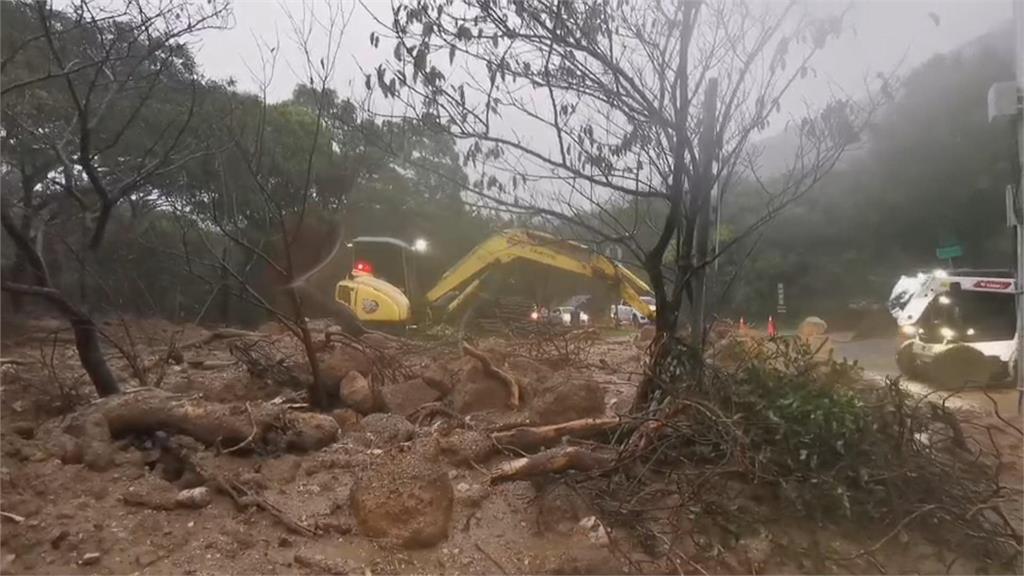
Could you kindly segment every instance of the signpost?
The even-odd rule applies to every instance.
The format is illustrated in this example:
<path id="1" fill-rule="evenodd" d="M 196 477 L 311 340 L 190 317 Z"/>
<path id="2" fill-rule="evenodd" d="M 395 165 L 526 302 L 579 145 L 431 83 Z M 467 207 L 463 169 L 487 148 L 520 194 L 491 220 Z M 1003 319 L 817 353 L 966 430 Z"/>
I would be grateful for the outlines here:
<path id="1" fill-rule="evenodd" d="M 952 266 L 952 259 L 963 256 L 963 250 L 962 246 L 957 244 L 958 245 L 950 245 L 936 249 L 936 255 L 938 259 L 950 261 L 949 262 Z"/>

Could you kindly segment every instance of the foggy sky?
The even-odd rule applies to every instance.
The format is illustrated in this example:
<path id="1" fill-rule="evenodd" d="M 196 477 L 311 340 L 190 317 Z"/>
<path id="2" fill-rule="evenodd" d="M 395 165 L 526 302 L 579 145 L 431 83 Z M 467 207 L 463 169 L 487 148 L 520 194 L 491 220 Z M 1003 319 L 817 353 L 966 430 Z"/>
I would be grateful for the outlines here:
<path id="1" fill-rule="evenodd" d="M 879 71 L 889 72 L 903 59 L 902 72 L 906 72 L 932 55 L 948 51 L 1012 18 L 1012 0 L 860 0 L 851 3 L 817 0 L 808 3 L 809 10 L 816 15 L 836 13 L 850 6 L 847 21 L 849 32 L 829 46 L 816 60 L 818 78 L 809 78 L 794 88 L 783 105 L 782 115 L 796 113 L 807 104 L 815 105 L 827 100 L 829 94 L 838 89 L 856 97 L 862 93 L 864 77 Z M 286 11 L 302 12 L 298 3 L 269 0 L 237 0 L 234 4 L 234 28 L 224 31 L 209 31 L 196 46 L 198 59 L 207 76 L 217 79 L 235 78 L 241 90 L 254 91 L 256 85 L 248 68 L 259 68 L 255 36 L 279 45 L 277 66 L 269 91 L 270 100 L 287 99 L 304 66 L 299 50 L 294 44 Z M 371 70 L 380 62 L 390 57 L 391 44 L 383 41 L 377 50 L 369 45 L 370 31 L 383 31 L 365 7 L 356 4 L 341 49 L 334 86 L 341 97 L 363 94 L 363 70 Z M 390 0 L 365 0 L 365 6 L 383 20 L 390 20 Z M 346 9 L 354 6 L 345 0 Z"/>

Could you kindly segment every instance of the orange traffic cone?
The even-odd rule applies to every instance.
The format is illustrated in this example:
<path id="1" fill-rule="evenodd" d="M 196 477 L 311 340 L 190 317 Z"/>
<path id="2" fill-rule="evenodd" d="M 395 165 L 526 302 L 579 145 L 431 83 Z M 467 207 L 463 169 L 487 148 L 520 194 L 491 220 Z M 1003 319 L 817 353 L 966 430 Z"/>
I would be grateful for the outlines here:
<path id="1" fill-rule="evenodd" d="M 778 334 L 777 327 L 774 318 L 770 315 L 768 319 L 767 331 L 769 338 L 775 338 Z"/>

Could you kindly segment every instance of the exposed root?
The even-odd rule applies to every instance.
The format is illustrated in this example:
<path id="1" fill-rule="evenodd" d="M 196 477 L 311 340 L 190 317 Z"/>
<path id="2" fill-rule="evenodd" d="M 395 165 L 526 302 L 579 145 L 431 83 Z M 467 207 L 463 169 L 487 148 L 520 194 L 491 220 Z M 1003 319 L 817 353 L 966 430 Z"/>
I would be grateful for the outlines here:
<path id="1" fill-rule="evenodd" d="M 564 472 L 572 470 L 584 472 L 589 472 L 611 468 L 615 463 L 615 456 L 612 452 L 604 453 L 589 448 L 567 447 L 562 447 L 545 451 L 538 454 L 502 463 L 490 473 L 489 483 L 493 485 L 499 483 L 517 480 L 524 480 L 544 475 Z"/>
<path id="2" fill-rule="evenodd" d="M 492 438 L 499 447 L 516 449 L 525 452 L 531 452 L 557 444 L 565 437 L 580 438 L 590 438 L 613 430 L 624 424 L 619 418 L 589 418 L 551 425 L 532 427 L 523 426 L 504 431 L 492 433 Z"/>
<path id="3" fill-rule="evenodd" d="M 520 402 L 520 389 L 514 378 L 510 375 L 494 366 L 493 362 L 482 352 L 476 349 L 467 343 L 463 341 L 462 348 L 463 353 L 479 361 L 485 374 L 494 378 L 502 382 L 509 389 L 509 406 L 513 409 L 518 409 Z"/>
<path id="4" fill-rule="evenodd" d="M 131 433 L 161 431 L 185 435 L 210 446 L 235 446 L 230 450 L 240 450 L 243 446 L 250 449 L 269 448 L 284 448 L 301 451 L 316 450 L 336 441 L 337 424 L 327 415 L 290 411 L 287 406 L 262 403 L 242 409 L 239 405 L 221 404 L 172 394 L 156 389 L 141 389 L 128 394 L 123 394 L 103 399 L 94 404 L 94 409 L 103 416 L 113 437 Z"/>
<path id="5" fill-rule="evenodd" d="M 177 446 L 172 446 L 171 450 L 180 458 L 192 466 L 200 477 L 210 482 L 221 492 L 229 496 L 240 510 L 253 506 L 260 508 L 275 518 L 291 531 L 304 536 L 316 536 L 318 533 L 316 529 L 308 526 L 284 513 L 281 509 L 258 494 L 252 491 L 236 480 L 226 477 L 211 470 L 186 450 Z"/>

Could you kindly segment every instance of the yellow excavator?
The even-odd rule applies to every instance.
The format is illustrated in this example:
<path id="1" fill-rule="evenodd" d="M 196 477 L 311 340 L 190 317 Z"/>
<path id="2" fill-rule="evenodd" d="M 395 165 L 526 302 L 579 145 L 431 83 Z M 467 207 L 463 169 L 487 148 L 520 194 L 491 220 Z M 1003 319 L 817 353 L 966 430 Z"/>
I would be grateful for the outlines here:
<path id="1" fill-rule="evenodd" d="M 353 258 L 351 275 L 337 284 L 335 298 L 339 302 L 348 305 L 362 322 L 370 325 L 402 327 L 429 323 L 436 317 L 450 319 L 479 292 L 484 279 L 499 266 L 519 261 L 532 262 L 604 281 L 614 286 L 622 299 L 648 318 L 654 318 L 654 309 L 640 298 L 651 293 L 649 287 L 637 276 L 616 262 L 577 243 L 561 239 L 546 233 L 523 229 L 510 229 L 495 234 L 477 246 L 443 274 L 435 286 L 422 295 L 416 283 L 415 264 L 415 248 L 400 240 L 388 237 L 357 237 L 349 243 Z"/>

